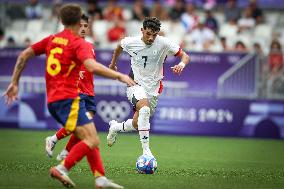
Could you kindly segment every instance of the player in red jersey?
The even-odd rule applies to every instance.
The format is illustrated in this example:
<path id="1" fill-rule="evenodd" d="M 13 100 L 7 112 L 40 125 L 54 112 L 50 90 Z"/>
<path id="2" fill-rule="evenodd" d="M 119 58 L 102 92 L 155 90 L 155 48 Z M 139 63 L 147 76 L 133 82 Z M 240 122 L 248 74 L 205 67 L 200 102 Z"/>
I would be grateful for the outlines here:
<path id="1" fill-rule="evenodd" d="M 86 109 L 90 115 L 90 116 L 94 117 L 96 110 L 95 97 L 94 89 L 93 74 L 87 71 L 83 64 L 79 73 L 79 94 L 82 101 L 84 101 Z M 55 134 L 46 138 L 46 151 L 48 156 L 50 157 L 52 156 L 52 152 L 54 148 L 57 141 L 69 136 L 69 134 L 64 127 L 60 128 Z M 92 172 L 95 177 L 98 178 L 105 175 L 104 168 L 100 155 L 99 147 L 96 147 L 93 155 L 97 162 L 93 164 L 89 163 L 92 168 Z M 59 153 L 56 159 L 60 162 L 66 158 L 68 154 L 71 150 L 74 145 L 81 141 L 81 140 L 77 138 L 74 134 L 71 134 L 70 138 L 67 144 L 63 150 Z M 82 15 L 80 28 L 79 35 L 84 39 L 89 31 L 89 19 L 86 15 Z M 94 162 L 89 159 L 88 162 Z"/>
<path id="2" fill-rule="evenodd" d="M 131 86 L 136 83 L 127 76 L 109 69 L 95 61 L 92 47 L 83 39 L 78 34 L 80 27 L 80 22 L 82 15 L 82 10 L 80 6 L 75 4 L 67 4 L 60 9 L 60 17 L 62 22 L 65 27 L 63 31 L 45 38 L 39 42 L 24 50 L 19 56 L 16 63 L 11 82 L 4 94 L 7 98 L 5 103 L 9 104 L 18 98 L 18 85 L 21 74 L 28 60 L 35 55 L 46 54 L 47 58 L 46 65 L 46 85 L 48 108 L 50 113 L 59 123 L 63 125 L 68 133 L 74 133 L 77 138 L 82 139 L 71 150 L 64 162 L 50 169 L 50 175 L 61 182 L 67 187 L 74 187 L 75 185 L 68 175 L 70 169 L 85 156 L 92 161 L 93 164 L 96 163 L 92 153 L 99 144 L 99 139 L 92 118 L 88 116 L 83 102 L 78 95 L 78 88 L 79 72 L 83 63 L 87 71 L 106 77 L 119 80 Z M 101 179 L 96 179 L 96 188 L 103 188 L 110 187 L 113 188 L 123 188 L 123 187 L 110 181 L 105 177 L 98 177 Z"/>
<path id="3" fill-rule="evenodd" d="M 79 92 L 81 99 L 85 101 L 85 105 L 88 112 L 93 118 L 94 115 L 96 110 L 95 109 L 94 91 L 93 74 L 87 71 L 83 64 L 82 66 L 78 76 L 79 78 Z M 46 150 L 48 157 L 52 157 L 52 153 L 54 148 L 57 141 L 69 136 L 69 135 L 64 127 L 60 128 L 55 134 L 46 138 Z M 67 145 L 65 150 L 63 150 L 59 158 L 59 155 L 57 159 L 57 160 L 62 161 L 67 156 L 67 152 L 69 152 L 74 144 L 76 144 L 78 140 L 75 136 L 71 136 L 71 137 Z M 79 34 L 82 38 L 85 38 L 86 34 L 89 30 L 88 16 L 84 15 L 83 15 L 81 20 L 81 24 Z"/>

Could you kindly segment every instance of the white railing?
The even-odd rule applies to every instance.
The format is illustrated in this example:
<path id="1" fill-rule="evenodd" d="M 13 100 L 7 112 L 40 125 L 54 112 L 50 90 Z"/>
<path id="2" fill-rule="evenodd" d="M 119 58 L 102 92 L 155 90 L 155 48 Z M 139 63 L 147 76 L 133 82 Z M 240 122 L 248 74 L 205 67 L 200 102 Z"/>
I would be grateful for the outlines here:
<path id="1" fill-rule="evenodd" d="M 255 56 L 254 54 L 248 54 L 243 58 L 236 64 L 223 74 L 219 77 L 218 82 L 217 96 L 219 97 L 226 98 L 230 97 L 233 98 L 256 98 L 258 97 L 259 75 L 259 65 L 258 60 Z"/>

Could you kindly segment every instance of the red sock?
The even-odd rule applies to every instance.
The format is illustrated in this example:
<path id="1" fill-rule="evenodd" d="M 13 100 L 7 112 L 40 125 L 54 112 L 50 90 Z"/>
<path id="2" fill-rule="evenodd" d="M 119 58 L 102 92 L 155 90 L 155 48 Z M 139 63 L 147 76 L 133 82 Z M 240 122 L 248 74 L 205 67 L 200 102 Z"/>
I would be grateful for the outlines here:
<path id="1" fill-rule="evenodd" d="M 102 176 L 104 176 L 105 175 L 103 163 L 100 155 L 100 151 L 98 147 L 96 147 L 87 154 L 87 158 L 88 162 L 93 174 L 94 174 L 95 177 Z"/>
<path id="2" fill-rule="evenodd" d="M 64 167 L 68 170 L 69 170 L 87 154 L 91 151 L 90 147 L 85 143 L 82 141 L 78 143 L 73 147 L 68 155 L 64 161 Z"/>
<path id="3" fill-rule="evenodd" d="M 65 128 L 63 128 L 59 129 L 56 133 L 56 136 L 58 140 L 62 139 L 69 135 L 66 131 Z"/>
<path id="4" fill-rule="evenodd" d="M 76 135 L 72 134 L 65 148 L 68 152 L 70 152 L 73 146 L 79 142 L 82 141 L 78 138 L 74 136 Z"/>

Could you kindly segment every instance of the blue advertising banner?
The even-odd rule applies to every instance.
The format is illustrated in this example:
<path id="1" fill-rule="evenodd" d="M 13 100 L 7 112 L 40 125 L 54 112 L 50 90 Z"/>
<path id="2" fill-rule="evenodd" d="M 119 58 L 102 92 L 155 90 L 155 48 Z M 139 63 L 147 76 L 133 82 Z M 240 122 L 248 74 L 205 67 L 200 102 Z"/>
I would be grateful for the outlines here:
<path id="1" fill-rule="evenodd" d="M 154 115 L 151 120 L 151 133 L 193 135 L 220 136 L 253 137 L 263 137 L 284 138 L 284 103 L 275 101 L 261 101 L 251 100 L 229 99 L 221 99 L 194 97 L 188 98 L 169 98 L 161 97 Z M 26 94 L 21 96 L 21 100 L 9 107 L 5 106 L 3 98 L 0 101 L 0 127 L 38 129 L 57 129 L 61 127 L 48 113 L 45 103 L 45 94 Z M 117 95 L 97 95 L 96 101 L 97 105 L 97 112 L 94 121 L 99 131 L 108 131 L 108 121 L 115 119 L 120 122 L 132 117 L 133 113 L 132 106 L 125 97 Z"/>
<path id="2" fill-rule="evenodd" d="M 155 114 L 151 119 L 151 132 L 158 133 L 196 135 L 232 136 L 253 137 L 265 137 L 284 138 L 284 101 L 279 101 L 217 98 L 213 95 L 209 96 L 196 95 L 195 97 L 189 97 L 188 92 L 215 94 L 217 89 L 217 79 L 225 72 L 245 56 L 244 54 L 229 54 L 191 53 L 191 63 L 186 69 L 181 76 L 173 75 L 170 67 L 179 61 L 174 57 L 168 58 L 165 63 L 165 77 L 164 81 L 165 89 L 159 99 L 158 105 Z M 4 99 L 0 98 L 0 127 L 17 128 L 42 129 L 58 129 L 60 127 L 49 114 L 47 110 L 46 103 L 45 90 L 40 90 L 44 84 L 45 62 L 45 56 L 33 58 L 24 72 L 23 76 L 32 76 L 32 80 L 25 80 L 21 87 L 23 92 L 19 95 L 21 99 L 8 108 L 4 103 Z M 97 113 L 94 120 L 99 131 L 108 131 L 108 121 L 115 119 L 115 120 L 122 121 L 132 117 L 133 113 L 132 106 L 128 101 L 125 93 L 127 87 L 116 81 L 104 79 L 95 76 L 95 85 L 97 109 Z M 16 59 L 20 51 L 16 50 L 5 49 L 0 51 L 0 89 L 2 90 L 9 84 L 2 79 L 11 76 Z M 127 74 L 130 70 L 130 60 L 128 55 L 123 54 L 120 59 L 118 65 L 119 70 Z M 108 66 L 111 59 L 112 51 L 97 51 L 97 60 Z"/>
<path id="3" fill-rule="evenodd" d="M 178 59 L 174 57 L 168 57 L 164 65 L 164 70 L 165 80 L 172 81 L 181 81 L 186 82 L 186 88 L 192 93 L 200 93 L 213 95 L 216 94 L 217 88 L 217 80 L 221 75 L 235 64 L 242 58 L 246 55 L 245 54 L 227 53 L 198 53 L 190 53 L 191 59 L 190 65 L 185 69 L 182 75 L 178 76 L 173 74 L 171 68 L 173 65 L 178 63 Z M 7 76 L 11 75 L 13 71 L 13 67 L 16 61 L 17 55 L 21 52 L 18 50 L 9 49 L 5 49 L 0 51 L 0 59 L 1 63 L 0 76 Z M 43 77 L 45 73 L 45 56 L 39 56 L 41 57 L 36 57 L 29 62 L 22 76 L 39 76 Z M 97 61 L 102 63 L 107 66 L 110 64 L 113 52 L 108 50 L 101 50 L 96 52 L 96 57 Z M 130 70 L 130 58 L 128 54 L 123 54 L 120 58 L 118 63 L 118 67 L 119 71 L 129 74 Z"/>

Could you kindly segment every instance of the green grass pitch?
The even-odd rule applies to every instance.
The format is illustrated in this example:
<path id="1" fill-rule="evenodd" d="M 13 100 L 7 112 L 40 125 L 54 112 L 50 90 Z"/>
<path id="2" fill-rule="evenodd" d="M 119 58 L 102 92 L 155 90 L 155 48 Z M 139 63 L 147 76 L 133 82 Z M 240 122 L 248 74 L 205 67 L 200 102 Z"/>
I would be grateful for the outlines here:
<path id="1" fill-rule="evenodd" d="M 153 175 L 142 175 L 137 173 L 135 169 L 135 163 L 137 158 L 142 152 L 137 134 L 119 134 L 117 143 L 111 148 L 107 147 L 105 139 L 107 133 L 100 133 L 101 142 L 100 147 L 105 166 L 107 176 L 125 187 L 125 189 L 277 189 L 284 189 L 284 141 L 252 139 L 202 137 L 182 136 L 151 135 L 151 148 L 158 162 L 158 171 Z M 0 189 L 47 189 L 64 188 L 60 183 L 50 178 L 47 172 L 51 166 L 57 164 L 55 158 L 50 159 L 45 155 L 44 146 L 44 138 L 54 132 L 50 131 L 34 131 L 14 130 L 0 129 Z M 70 176 L 76 183 L 78 189 L 94 189 L 93 180 L 86 161 L 84 160 L 71 171 Z M 54 151 L 55 156 L 60 151 L 66 142 L 66 138 L 58 143 Z"/>

